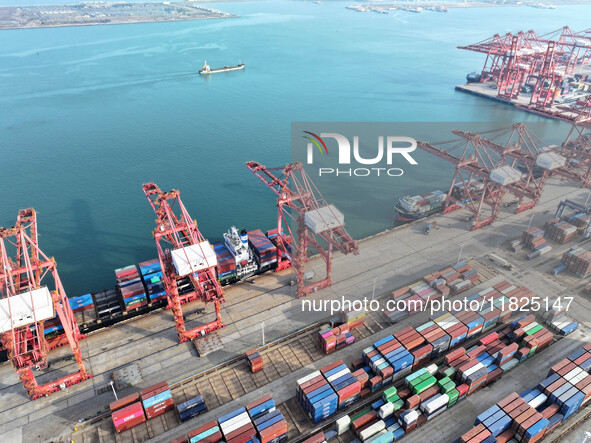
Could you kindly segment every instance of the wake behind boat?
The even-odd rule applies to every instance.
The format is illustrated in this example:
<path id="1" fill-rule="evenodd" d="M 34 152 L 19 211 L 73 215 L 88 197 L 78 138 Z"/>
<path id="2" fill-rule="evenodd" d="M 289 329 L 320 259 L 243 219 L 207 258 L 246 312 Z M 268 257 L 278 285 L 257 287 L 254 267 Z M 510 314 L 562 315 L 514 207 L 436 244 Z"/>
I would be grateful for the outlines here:
<path id="1" fill-rule="evenodd" d="M 212 69 L 207 63 L 205 60 L 203 67 L 199 72 L 199 74 L 204 75 L 206 75 L 218 73 L 239 70 L 244 69 L 245 65 L 246 64 L 240 63 L 238 65 L 232 66 L 225 66 L 221 68 L 216 68 Z"/>

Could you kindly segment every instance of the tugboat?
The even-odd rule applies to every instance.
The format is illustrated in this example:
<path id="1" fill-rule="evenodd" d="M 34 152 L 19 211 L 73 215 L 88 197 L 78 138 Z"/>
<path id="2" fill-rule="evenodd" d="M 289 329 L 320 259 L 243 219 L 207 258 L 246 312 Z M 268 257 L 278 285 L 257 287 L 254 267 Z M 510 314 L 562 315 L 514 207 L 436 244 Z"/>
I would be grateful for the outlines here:
<path id="1" fill-rule="evenodd" d="M 254 260 L 251 250 L 248 245 L 248 236 L 247 231 L 243 229 L 239 234 L 237 227 L 233 226 L 227 231 L 229 232 L 223 234 L 225 244 L 235 260 L 236 264 L 237 277 L 241 280 L 255 274 L 257 269 L 257 266 Z"/>
<path id="2" fill-rule="evenodd" d="M 218 73 L 231 71 L 240 70 L 244 69 L 245 65 L 246 64 L 240 63 L 238 65 L 232 66 L 225 66 L 221 68 L 216 68 L 212 69 L 207 63 L 206 60 L 201 70 L 199 70 L 199 74 L 202 75 L 206 75 Z"/>

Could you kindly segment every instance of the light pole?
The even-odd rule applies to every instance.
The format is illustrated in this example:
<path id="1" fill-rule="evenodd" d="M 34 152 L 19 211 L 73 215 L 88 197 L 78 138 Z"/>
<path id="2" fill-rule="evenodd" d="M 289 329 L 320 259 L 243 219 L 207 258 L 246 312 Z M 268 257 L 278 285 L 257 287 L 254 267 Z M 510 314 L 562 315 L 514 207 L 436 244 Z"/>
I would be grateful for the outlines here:
<path id="1" fill-rule="evenodd" d="M 373 301 L 375 297 L 375 291 L 376 287 L 377 275 L 374 279 L 373 283 L 372 300 Z"/>
<path id="2" fill-rule="evenodd" d="M 591 193 L 589 193 L 586 200 L 585 205 L 586 206 L 587 206 L 590 196 L 591 198 Z"/>
<path id="3" fill-rule="evenodd" d="M 464 243 L 463 241 L 461 244 L 461 245 L 459 254 L 457 264 L 460 263 L 463 249 Z"/>
<path id="4" fill-rule="evenodd" d="M 528 225 L 528 229 L 530 228 L 533 220 L 534 215 L 533 212 L 530 218 L 529 224 Z"/>
<path id="5" fill-rule="evenodd" d="M 112 389 L 116 400 L 118 400 L 118 397 L 114 387 L 114 383 L 112 379 L 109 383 Z"/>
<path id="6" fill-rule="evenodd" d="M 265 323 L 266 322 L 262 321 L 259 323 L 261 324 L 262 336 L 262 344 L 265 345 L 265 330 L 264 332 Z"/>

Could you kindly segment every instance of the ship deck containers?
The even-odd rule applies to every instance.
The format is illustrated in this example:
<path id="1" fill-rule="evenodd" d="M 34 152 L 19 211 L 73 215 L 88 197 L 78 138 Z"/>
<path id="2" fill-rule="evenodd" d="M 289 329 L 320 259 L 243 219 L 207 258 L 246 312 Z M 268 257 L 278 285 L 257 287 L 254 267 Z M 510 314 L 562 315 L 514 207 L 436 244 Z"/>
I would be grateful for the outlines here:
<path id="1" fill-rule="evenodd" d="M 254 253 L 254 257 L 261 270 L 270 268 L 277 263 L 277 255 L 276 246 L 265 236 L 261 230 L 256 230 L 248 232 L 248 241 Z"/>
<path id="2" fill-rule="evenodd" d="M 236 278 L 236 261 L 226 246 L 222 243 L 216 243 L 212 245 L 214 249 L 216 255 L 217 261 L 217 266 L 216 268 L 218 279 L 221 283 L 225 283 L 230 281 Z"/>

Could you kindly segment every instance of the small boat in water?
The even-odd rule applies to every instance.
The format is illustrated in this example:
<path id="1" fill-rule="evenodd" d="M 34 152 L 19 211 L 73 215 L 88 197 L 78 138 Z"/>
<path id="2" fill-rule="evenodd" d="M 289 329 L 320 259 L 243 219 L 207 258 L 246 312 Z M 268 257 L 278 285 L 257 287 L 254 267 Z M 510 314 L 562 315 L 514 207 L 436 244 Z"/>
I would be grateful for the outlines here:
<path id="1" fill-rule="evenodd" d="M 204 75 L 206 75 L 218 73 L 231 71 L 240 70 L 244 69 L 245 65 L 246 64 L 240 63 L 238 65 L 232 66 L 225 66 L 221 68 L 216 68 L 212 69 L 207 63 L 206 60 L 201 70 L 199 70 L 199 74 Z"/>

